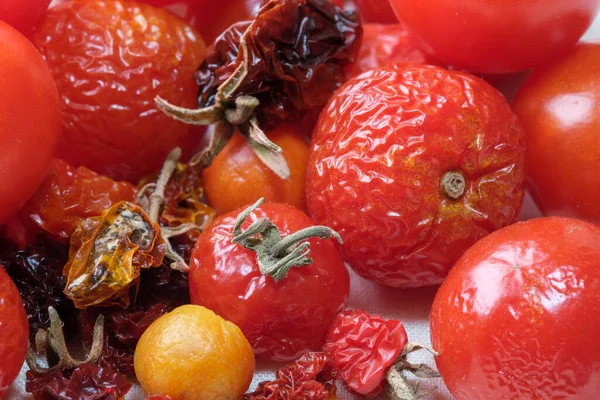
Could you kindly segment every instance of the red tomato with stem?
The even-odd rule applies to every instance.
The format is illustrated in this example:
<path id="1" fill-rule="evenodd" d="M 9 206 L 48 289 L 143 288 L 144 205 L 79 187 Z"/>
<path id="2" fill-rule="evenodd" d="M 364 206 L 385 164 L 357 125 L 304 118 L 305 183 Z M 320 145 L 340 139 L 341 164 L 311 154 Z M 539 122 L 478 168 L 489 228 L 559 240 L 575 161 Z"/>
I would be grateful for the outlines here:
<path id="1" fill-rule="evenodd" d="M 338 251 L 330 240 L 312 238 L 300 246 L 309 246 L 311 262 L 301 257 L 287 264 L 288 271 L 270 270 L 269 265 L 257 264 L 257 253 L 233 238 L 245 233 L 236 230 L 236 221 L 245 221 L 239 217 L 244 210 L 237 210 L 219 217 L 199 238 L 190 260 L 189 284 L 192 303 L 204 306 L 239 326 L 250 342 L 256 355 L 262 358 L 277 361 L 295 360 L 308 351 L 321 349 L 329 328 L 337 313 L 345 308 L 349 292 L 349 274 Z M 313 224 L 308 216 L 296 208 L 281 203 L 266 203 L 255 209 L 250 208 L 245 211 L 250 212 L 249 221 L 243 223 L 242 228 L 256 227 L 264 218 L 268 218 L 280 232 L 284 241 Z M 276 246 L 267 247 L 268 251 L 256 250 L 263 258 L 277 261 L 284 257 L 292 258 L 290 251 L 299 247 L 289 247 L 281 254 L 270 253 Z M 265 243 L 281 243 L 272 237 L 273 231 L 272 225 L 266 230 L 262 230 L 261 236 Z M 249 241 L 257 241 L 250 236 Z"/>
<path id="2" fill-rule="evenodd" d="M 59 99 L 55 83 L 46 64 L 34 46 L 22 35 L 4 22 L 0 22 L 0 46 L 2 50 L 0 69 L 0 75 L 6 78 L 0 80 L 0 93 L 4 93 L 0 99 L 0 160 L 0 224 L 4 222 L 21 207 L 34 192 L 45 176 L 52 161 L 60 132 L 60 110 Z"/>
<path id="3" fill-rule="evenodd" d="M 431 331 L 433 347 L 439 353 L 436 364 L 448 388 L 457 400 L 544 399 L 590 400 L 598 398 L 600 385 L 600 346 L 596 343 L 600 333 L 600 247 L 600 227 L 580 220 L 553 217 L 536 219 L 512 225 L 484 238 L 467 251 L 454 267 L 437 293 L 431 311 Z"/>
<path id="4" fill-rule="evenodd" d="M 28 343 L 28 325 L 27 316 L 18 290 L 2 266 L 0 266 L 0 358 L 2 361 L 0 364 L 0 399 L 18 375 L 24 362 Z"/>
<path id="5" fill-rule="evenodd" d="M 307 175 L 307 206 L 314 221 L 338 231 L 343 239 L 341 248 L 347 262 L 362 276 L 382 284 L 397 287 L 414 287 L 439 284 L 462 253 L 482 237 L 509 224 L 518 216 L 524 193 L 524 135 L 521 126 L 502 95 L 484 81 L 468 74 L 426 65 L 397 65 L 386 69 L 376 69 L 349 80 L 333 96 L 321 115 L 314 133 Z"/>
<path id="6" fill-rule="evenodd" d="M 25 35 L 28 36 L 32 34 L 34 29 L 42 19 L 46 12 L 51 1 L 52 0 L 2 0 L 0 3 L 0 20 L 6 22 Z"/>
<path id="7" fill-rule="evenodd" d="M 529 186 L 538 206 L 547 215 L 556 215 L 580 218 L 600 224 L 600 108 L 600 44 L 580 44 L 566 57 L 535 71 L 528 76 L 518 93 L 513 107 L 526 131 L 527 148 L 526 157 Z"/>
<path id="8" fill-rule="evenodd" d="M 398 21 L 390 4 L 390 0 L 355 0 L 356 6 L 358 9 L 364 22 L 370 23 L 393 24 L 397 23 Z"/>
<path id="9" fill-rule="evenodd" d="M 462 69 L 483 73 L 501 73 L 514 72 L 543 65 L 550 60 L 566 53 L 579 39 L 591 24 L 600 7 L 600 0 L 541 0 L 533 1 L 511 0 L 390 0 L 396 14 L 421 41 L 428 52 L 442 63 Z"/>

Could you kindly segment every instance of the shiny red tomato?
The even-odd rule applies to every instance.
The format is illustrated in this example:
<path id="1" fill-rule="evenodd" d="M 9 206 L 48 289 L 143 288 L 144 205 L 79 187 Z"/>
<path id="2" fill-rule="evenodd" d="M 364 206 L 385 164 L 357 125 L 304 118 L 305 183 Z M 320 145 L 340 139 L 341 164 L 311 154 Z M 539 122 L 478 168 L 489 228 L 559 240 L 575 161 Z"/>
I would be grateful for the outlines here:
<path id="1" fill-rule="evenodd" d="M 67 2 L 51 8 L 35 36 L 36 44 L 45 58 L 57 83 L 62 102 L 62 133 L 58 156 L 77 167 L 82 165 L 113 179 L 135 181 L 141 177 L 160 169 L 168 153 L 176 146 L 188 148 L 192 139 L 189 126 L 174 120 L 155 108 L 154 98 L 158 95 L 186 107 L 194 107 L 196 103 L 197 86 L 191 76 L 204 58 L 204 43 L 197 33 L 183 21 L 166 11 L 135 2 L 98 0 Z"/>
<path id="2" fill-rule="evenodd" d="M 382 284 L 399 287 L 411 287 L 439 284 L 462 253 L 483 236 L 512 222 L 519 213 L 523 198 L 524 164 L 524 133 L 516 117 L 501 94 L 484 81 L 468 74 L 425 65 L 399 65 L 386 69 L 372 70 L 350 80 L 338 90 L 322 113 L 314 133 L 307 175 L 307 204 L 310 213 L 317 223 L 328 226 L 339 232 L 343 239 L 342 249 L 346 260 L 361 275 Z"/>
<path id="3" fill-rule="evenodd" d="M 514 72 L 542 65 L 548 61 L 565 53 L 576 43 L 590 25 L 600 7 L 600 0 L 538 0 L 534 1 L 512 0 L 390 0 L 397 15 L 424 44 L 424 48 L 442 63 L 471 71 L 485 73 L 499 73 Z"/>
<path id="4" fill-rule="evenodd" d="M 593 400 L 600 396 L 600 347 L 597 342 L 600 332 L 600 227 L 578 220 L 554 217 L 537 219 L 515 224 L 492 234 L 477 243 L 458 261 L 437 293 L 431 311 L 431 331 L 433 347 L 440 353 L 435 362 L 447 386 L 457 400 L 548 399 Z"/>
<path id="5" fill-rule="evenodd" d="M 257 264 L 257 256 L 255 252 L 232 242 L 235 222 L 243 210 L 237 210 L 219 217 L 200 237 L 190 260 L 189 284 L 192 303 L 205 306 L 240 327 L 250 342 L 256 355 L 262 358 L 279 361 L 295 360 L 307 351 L 320 349 L 324 343 L 329 328 L 338 312 L 344 309 L 349 293 L 349 276 L 340 254 L 331 240 L 309 239 L 311 265 L 292 267 L 278 283 L 273 277 L 262 273 Z M 252 222 L 265 217 L 270 219 L 279 229 L 284 238 L 313 224 L 308 216 L 296 208 L 281 203 L 266 203 L 251 213 L 250 218 Z M 251 224 L 248 220 L 243 226 L 244 230 Z"/>
<path id="6" fill-rule="evenodd" d="M 22 35 L 4 22 L 0 22 L 0 46 L 1 50 L 0 76 L 4 77 L 0 81 L 0 126 L 0 224 L 17 211 L 34 192 L 45 176 L 52 160 L 60 132 L 60 110 L 59 99 L 55 83 L 46 64 L 34 46 Z"/>
<path id="7" fill-rule="evenodd" d="M 600 44 L 580 44 L 569 56 L 531 73 L 519 91 L 514 104 L 514 109 L 526 129 L 527 149 L 526 158 L 530 187 L 537 204 L 545 214 L 568 216 L 585 219 L 600 224 Z"/>
<path id="8" fill-rule="evenodd" d="M 25 35 L 29 36 L 45 14 L 51 1 L 52 0 L 2 0 L 0 3 L 0 21 L 4 21 Z"/>
<path id="9" fill-rule="evenodd" d="M 19 293 L 16 287 L 2 266 L 0 266 L 0 360 L 0 399 L 18 375 L 24 361 L 28 343 L 28 325 L 27 316 Z"/>
<path id="10" fill-rule="evenodd" d="M 364 22 L 371 23 L 394 24 L 398 22 L 398 21 L 390 4 L 390 0 L 354 0 Z"/>

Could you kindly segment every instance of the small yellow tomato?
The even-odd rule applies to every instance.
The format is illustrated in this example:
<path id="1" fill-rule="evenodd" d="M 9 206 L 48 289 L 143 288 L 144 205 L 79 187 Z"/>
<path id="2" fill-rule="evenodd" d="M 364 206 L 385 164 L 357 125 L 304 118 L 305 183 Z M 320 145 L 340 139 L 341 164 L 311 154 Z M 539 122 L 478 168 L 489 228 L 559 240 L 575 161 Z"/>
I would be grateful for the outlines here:
<path id="1" fill-rule="evenodd" d="M 204 307 L 192 305 L 184 305 L 156 320 L 141 337 L 136 348 L 134 359 L 135 373 L 145 393 L 168 395 L 174 400 L 239 400 L 249 387 L 254 373 L 255 361 L 251 346 L 238 327 L 234 324 L 223 319 Z"/>

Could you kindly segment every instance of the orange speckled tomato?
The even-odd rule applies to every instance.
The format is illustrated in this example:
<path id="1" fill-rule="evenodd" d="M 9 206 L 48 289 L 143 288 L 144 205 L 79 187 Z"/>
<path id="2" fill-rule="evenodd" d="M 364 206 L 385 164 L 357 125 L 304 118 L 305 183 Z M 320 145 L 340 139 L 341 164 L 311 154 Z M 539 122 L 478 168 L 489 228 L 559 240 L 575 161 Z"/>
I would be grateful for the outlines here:
<path id="1" fill-rule="evenodd" d="M 597 342 L 600 332 L 600 228 L 584 221 L 552 217 L 518 223 L 491 234 L 471 247 L 452 269 L 437 293 L 431 311 L 431 331 L 433 347 L 440 353 L 435 362 L 448 388 L 457 400 L 544 399 L 596 400 L 600 393 L 600 347 Z"/>
<path id="2" fill-rule="evenodd" d="M 210 167 L 205 170 L 203 176 L 207 197 L 210 205 L 216 210 L 219 215 L 252 203 L 261 198 L 271 202 L 287 203 L 301 209 L 305 209 L 305 180 L 309 146 L 306 140 L 292 125 L 282 125 L 269 133 L 269 139 L 282 148 L 284 157 L 290 169 L 290 177 L 284 180 L 280 178 L 265 165 L 254 153 L 243 137 L 237 133 L 228 143 L 221 153 L 217 156 Z"/>
<path id="3" fill-rule="evenodd" d="M 514 105 L 514 110 L 520 118 L 526 132 L 527 146 L 526 158 L 529 186 L 538 206 L 547 215 L 559 215 L 584 219 L 600 224 L 600 44 L 581 44 L 565 58 L 534 71 L 525 81 L 518 93 Z"/>
<path id="4" fill-rule="evenodd" d="M 45 58 L 57 83 L 62 102 L 62 137 L 58 155 L 75 166 L 83 165 L 97 172 L 115 179 L 133 181 L 160 168 L 167 154 L 176 146 L 186 148 L 190 140 L 190 127 L 171 118 L 156 109 L 153 98 L 158 95 L 186 107 L 195 107 L 197 87 L 191 76 L 205 56 L 204 43 L 198 34 L 184 22 L 167 11 L 134 2 L 92 0 L 67 2 L 52 8 L 35 36 L 36 44 Z"/>
<path id="5" fill-rule="evenodd" d="M 519 122 L 500 93 L 484 81 L 468 74 L 425 65 L 399 65 L 370 71 L 350 80 L 338 90 L 322 113 L 314 133 L 307 175 L 307 204 L 310 213 L 317 223 L 331 227 L 342 236 L 345 259 L 361 276 L 389 286 L 410 287 L 439 284 L 462 253 L 483 236 L 512 222 L 519 213 L 524 193 L 524 134 Z"/>
<path id="6" fill-rule="evenodd" d="M 0 266 L 0 358 L 3 362 L 0 362 L 0 399 L 8 388 L 17 377 L 24 361 L 28 343 L 28 325 L 27 316 L 18 290 L 2 266 Z"/>
<path id="7" fill-rule="evenodd" d="M 135 374 L 146 394 L 158 393 L 173 400 L 239 400 L 249 387 L 254 373 L 255 361 L 250 344 L 236 325 L 225 320 L 206 308 L 192 305 L 184 305 L 167 314 L 163 315 L 150 325 L 141 337 L 136 347 L 134 358 Z"/>

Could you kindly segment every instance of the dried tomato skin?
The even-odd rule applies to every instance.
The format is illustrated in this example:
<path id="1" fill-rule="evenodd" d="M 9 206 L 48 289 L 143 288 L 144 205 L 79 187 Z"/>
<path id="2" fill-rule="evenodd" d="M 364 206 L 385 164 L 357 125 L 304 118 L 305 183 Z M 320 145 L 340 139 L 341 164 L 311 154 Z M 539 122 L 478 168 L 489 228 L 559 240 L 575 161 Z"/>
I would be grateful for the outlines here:
<path id="1" fill-rule="evenodd" d="M 90 1 L 70 1 L 51 8 L 35 37 L 36 45 L 47 62 L 57 85 L 62 102 L 61 124 L 62 130 L 58 156 L 76 166 L 84 165 L 97 172 L 115 179 L 134 181 L 159 169 L 169 151 L 178 146 L 184 149 L 191 146 L 195 139 L 191 134 L 190 127 L 172 119 L 156 109 L 154 99 L 157 95 L 183 106 L 191 107 L 195 105 L 197 87 L 190 77 L 204 58 L 205 46 L 198 33 L 183 21 L 169 12 L 144 4 L 119 0 L 94 0 Z"/>
<path id="2" fill-rule="evenodd" d="M 462 253 L 482 237 L 513 222 L 520 212 L 524 193 L 524 132 L 518 120 L 501 94 L 484 81 L 468 74 L 427 65 L 396 65 L 387 68 L 372 70 L 349 80 L 332 98 L 322 113 L 314 133 L 307 175 L 307 208 L 317 224 L 328 226 L 340 233 L 344 242 L 341 246 L 346 261 L 363 277 L 392 287 L 415 287 L 439 284 Z M 442 177 L 450 171 L 460 171 L 465 177 L 465 191 L 457 200 L 451 199 L 441 188 Z"/>
<path id="3" fill-rule="evenodd" d="M 323 106 L 331 95 L 345 79 L 344 66 L 353 61 L 358 51 L 362 34 L 362 28 L 355 13 L 344 11 L 328 0 L 271 0 L 262 8 L 254 20 L 234 24 L 218 38 L 208 51 L 208 56 L 195 74 L 196 80 L 200 88 L 198 103 L 199 107 L 213 106 L 217 89 L 233 72 L 242 61 L 242 55 L 238 54 L 240 41 L 243 36 L 248 46 L 250 65 L 248 74 L 240 88 L 235 92 L 235 96 L 252 95 L 261 102 L 255 113 L 262 128 L 267 130 L 275 127 L 282 122 L 300 120 L 309 109 Z"/>
<path id="4" fill-rule="evenodd" d="M 127 182 L 117 182 L 108 177 L 96 173 L 85 167 L 75 168 L 63 160 L 55 159 L 52 164 L 49 172 L 45 179 L 32 197 L 18 214 L 19 219 L 27 226 L 34 225 L 58 241 L 68 243 L 79 222 L 86 218 L 100 215 L 103 211 L 119 201 L 134 201 L 136 193 L 135 187 Z"/>
<path id="5" fill-rule="evenodd" d="M 376 396 L 381 390 L 387 371 L 400 355 L 408 340 L 406 332 L 401 322 L 396 320 L 386 320 L 379 316 L 369 314 L 361 310 L 346 310 L 338 315 L 329 333 L 324 350 L 329 355 L 334 371 L 347 387 L 353 391 L 365 396 L 372 397 Z"/>

